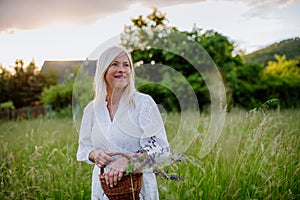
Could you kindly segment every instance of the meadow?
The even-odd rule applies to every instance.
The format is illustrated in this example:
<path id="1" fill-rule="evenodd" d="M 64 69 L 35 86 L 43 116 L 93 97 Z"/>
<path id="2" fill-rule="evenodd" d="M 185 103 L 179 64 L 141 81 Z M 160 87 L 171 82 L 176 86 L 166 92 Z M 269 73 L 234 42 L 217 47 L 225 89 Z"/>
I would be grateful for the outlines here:
<path id="1" fill-rule="evenodd" d="M 184 162 L 180 162 L 173 167 L 171 172 L 182 176 L 185 180 L 167 180 L 157 177 L 161 199 L 270 199 L 300 199 L 300 165 L 299 161 L 300 149 L 300 110 L 275 110 L 257 109 L 248 112 L 240 109 L 234 109 L 227 114 L 224 128 L 221 136 L 212 151 L 204 158 L 198 158 L 198 152 L 201 141 L 195 142 L 185 153 L 188 159 Z M 92 165 L 76 161 L 77 142 L 78 136 L 71 117 L 59 118 L 42 117 L 38 119 L 10 121 L 0 121 L 0 199 L 90 199 Z M 169 114 L 166 123 L 167 133 L 175 132 L 179 114 Z M 200 120 L 202 124 L 198 131 L 202 130 L 209 119 L 210 114 L 202 114 Z"/>

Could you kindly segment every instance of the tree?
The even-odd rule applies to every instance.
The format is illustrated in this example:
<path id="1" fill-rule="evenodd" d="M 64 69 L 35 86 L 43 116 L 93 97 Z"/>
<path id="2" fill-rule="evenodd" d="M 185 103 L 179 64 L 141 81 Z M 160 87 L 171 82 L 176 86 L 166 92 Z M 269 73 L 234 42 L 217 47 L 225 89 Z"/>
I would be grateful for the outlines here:
<path id="1" fill-rule="evenodd" d="M 180 31 L 175 27 L 169 26 L 166 15 L 154 8 L 153 12 L 146 16 L 140 16 L 131 19 L 131 24 L 126 26 L 121 36 L 122 45 L 131 50 L 133 59 L 136 64 L 137 82 L 143 86 L 138 89 L 144 92 L 149 93 L 168 110 L 180 110 L 176 96 L 174 96 L 174 90 L 180 94 L 180 98 L 186 100 L 190 94 L 186 92 L 182 79 L 178 78 L 162 65 L 167 65 L 184 76 L 191 86 L 196 94 L 199 106 L 202 107 L 210 103 L 210 95 L 206 84 L 204 74 L 209 71 L 210 60 L 209 57 L 213 60 L 221 73 L 225 84 L 227 95 L 227 103 L 251 109 L 260 106 L 266 102 L 271 102 L 270 99 L 279 99 L 281 107 L 293 107 L 300 106 L 299 100 L 300 96 L 300 76 L 299 59 L 287 60 L 285 56 L 281 56 L 275 55 L 275 61 L 270 61 L 265 68 L 262 64 L 244 63 L 241 56 L 234 53 L 234 42 L 230 41 L 226 36 L 212 30 L 205 31 L 202 29 L 194 26 L 192 31 Z M 195 52 L 195 48 L 191 48 L 191 41 L 195 42 L 203 47 L 209 56 L 202 52 Z M 171 84 L 166 88 L 166 84 Z"/>
<path id="2" fill-rule="evenodd" d="M 246 108 L 253 109 L 251 108 L 259 107 L 265 103 L 273 99 L 277 99 L 276 106 L 279 104 L 281 108 L 296 107 L 300 106 L 299 100 L 300 96 L 300 70 L 298 66 L 298 61 L 293 59 L 287 61 L 285 56 L 274 55 L 277 61 L 269 61 L 267 66 L 265 67 L 259 64 L 246 64 L 237 68 L 236 70 L 237 76 L 237 83 L 234 88 L 233 97 L 236 105 L 240 105 Z"/>
<path id="3" fill-rule="evenodd" d="M 279 99 L 281 106 L 285 108 L 288 107 L 299 107 L 300 105 L 299 98 L 300 100 L 300 69 L 298 66 L 298 60 L 292 59 L 287 61 L 285 55 L 282 56 L 276 55 L 275 56 L 276 61 L 269 61 L 268 64 L 264 70 L 262 76 L 262 80 L 268 84 L 268 89 L 266 92 L 269 98 L 275 98 Z"/>
<path id="4" fill-rule="evenodd" d="M 31 61 L 29 65 L 25 67 L 24 66 L 23 60 L 19 59 L 15 61 L 14 72 L 12 75 L 11 84 L 10 98 L 13 102 L 15 107 L 18 108 L 26 106 L 28 106 L 36 104 L 40 104 L 39 101 L 39 96 L 42 90 L 43 86 L 43 85 L 40 80 L 40 78 L 38 74 L 38 69 L 36 66 L 34 61 Z"/>
<path id="5" fill-rule="evenodd" d="M 38 68 L 33 59 L 28 66 L 24 66 L 24 63 L 22 59 L 17 59 L 14 65 L 11 70 L 1 67 L 0 70 L 0 76 L 1 96 L 0 103 L 8 102 L 9 101 L 13 102 L 14 107 L 19 108 L 27 106 L 41 105 L 40 96 L 43 88 L 51 85 L 57 82 L 54 75 L 45 76 L 40 74 Z"/>
<path id="6" fill-rule="evenodd" d="M 267 87 L 265 84 L 262 80 L 262 74 L 264 69 L 263 65 L 252 63 L 248 64 L 242 65 L 235 68 L 235 72 L 237 76 L 237 80 L 235 85 L 233 87 L 233 99 L 234 105 L 242 106 L 242 107 L 251 109 L 259 106 L 264 103 L 267 99 L 266 95 L 265 97 L 265 92 L 261 92 Z"/>
<path id="7" fill-rule="evenodd" d="M 202 107 L 210 103 L 210 97 L 205 83 L 202 76 L 199 74 L 199 70 L 203 72 L 207 71 L 212 62 L 209 58 L 208 53 L 222 71 L 223 77 L 230 92 L 232 85 L 236 79 L 234 68 L 243 63 L 238 56 L 233 57 L 233 44 L 224 36 L 218 33 L 211 31 L 204 32 L 195 26 L 191 32 L 185 31 L 178 31 L 176 27 L 169 26 L 165 15 L 155 8 L 152 13 L 145 17 L 141 16 L 131 19 L 132 24 L 125 26 L 121 39 L 123 45 L 132 51 L 133 60 L 137 65 L 150 63 L 167 65 L 183 75 L 188 81 L 194 90 L 198 99 L 199 106 Z M 164 90 L 160 87 L 153 85 L 148 85 L 140 89 L 148 92 L 151 91 L 151 95 L 163 102 L 165 107 L 176 107 L 178 111 L 178 106 L 169 90 Z M 151 74 L 156 77 L 142 77 L 147 79 L 163 80 L 162 74 L 166 73 L 157 64 L 157 68 L 143 69 L 145 74 Z M 181 92 L 181 97 L 184 98 L 189 95 L 185 93 L 181 82 L 176 80 L 171 84 Z M 190 46 L 193 41 L 201 46 L 207 51 L 194 52 L 196 48 Z M 175 48 L 176 53 L 167 50 Z M 143 66 L 135 69 L 140 71 Z"/>
<path id="8" fill-rule="evenodd" d="M 281 55 L 275 54 L 275 56 L 274 56 L 276 61 L 269 61 L 264 71 L 264 75 L 270 75 L 288 78 L 294 79 L 299 81 L 300 79 L 300 68 L 297 66 L 299 62 L 298 60 L 290 59 L 292 60 L 287 60 L 285 55 L 279 56 Z"/>
<path id="9" fill-rule="evenodd" d="M 1 64 L 0 69 L 0 94 L 1 92 L 0 99 L 0 103 L 7 102 L 11 99 L 9 97 L 10 89 L 9 91 L 10 83 L 11 73 L 9 72 L 7 68 L 4 68 Z"/>
<path id="10" fill-rule="evenodd" d="M 50 105 L 52 105 L 55 110 L 58 110 L 71 105 L 72 99 L 72 86 L 73 86 L 72 82 L 64 82 L 66 83 L 61 83 L 54 85 L 50 86 L 49 88 L 45 88 L 42 93 L 41 96 L 41 97 L 43 104 Z"/>

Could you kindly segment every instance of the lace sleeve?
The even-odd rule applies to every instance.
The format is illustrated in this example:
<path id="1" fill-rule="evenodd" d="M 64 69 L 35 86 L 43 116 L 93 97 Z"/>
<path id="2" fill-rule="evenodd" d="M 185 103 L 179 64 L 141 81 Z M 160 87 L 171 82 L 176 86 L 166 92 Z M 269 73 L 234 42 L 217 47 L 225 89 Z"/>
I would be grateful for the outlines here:
<path id="1" fill-rule="evenodd" d="M 163 158 L 169 155 L 169 145 L 164 125 L 160 113 L 156 104 L 153 99 L 149 96 L 148 97 L 148 98 L 144 100 L 144 101 L 141 107 L 139 121 L 141 127 L 143 131 L 143 133 L 140 141 L 141 143 L 142 149 L 147 151 L 149 157 L 152 158 Z"/>
<path id="2" fill-rule="evenodd" d="M 79 144 L 77 154 L 77 160 L 80 161 L 84 161 L 90 164 L 94 164 L 89 160 L 89 154 L 94 148 L 92 144 L 91 137 L 92 128 L 93 124 L 93 107 L 91 102 L 84 110 L 83 117 L 81 123 L 79 137 Z"/>

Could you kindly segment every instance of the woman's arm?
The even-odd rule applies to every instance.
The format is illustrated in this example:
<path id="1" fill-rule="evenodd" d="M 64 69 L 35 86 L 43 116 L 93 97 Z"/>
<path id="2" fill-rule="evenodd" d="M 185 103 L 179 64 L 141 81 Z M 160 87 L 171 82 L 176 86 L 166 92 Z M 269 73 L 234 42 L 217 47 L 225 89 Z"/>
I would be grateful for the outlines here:
<path id="1" fill-rule="evenodd" d="M 91 137 L 93 122 L 93 104 L 92 102 L 88 104 L 84 110 L 83 117 L 81 123 L 79 135 L 79 140 L 78 142 L 79 144 L 77 152 L 77 160 L 86 162 L 89 164 L 93 164 L 92 160 L 90 160 L 90 153 L 95 149 L 92 144 Z"/>

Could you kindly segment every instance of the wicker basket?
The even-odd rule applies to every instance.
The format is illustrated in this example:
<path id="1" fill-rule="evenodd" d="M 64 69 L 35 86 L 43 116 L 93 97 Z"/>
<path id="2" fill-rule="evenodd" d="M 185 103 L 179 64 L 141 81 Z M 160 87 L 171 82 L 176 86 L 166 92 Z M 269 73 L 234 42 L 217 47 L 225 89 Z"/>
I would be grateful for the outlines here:
<path id="1" fill-rule="evenodd" d="M 100 182 L 105 195 L 110 199 L 108 200 L 139 200 L 139 194 L 141 190 L 142 185 L 143 175 L 142 173 L 136 173 L 124 174 L 121 180 L 119 181 L 118 181 L 117 185 L 112 188 L 108 185 L 106 184 L 105 179 L 103 174 L 105 169 L 101 168 L 101 171 L 99 175 Z"/>

